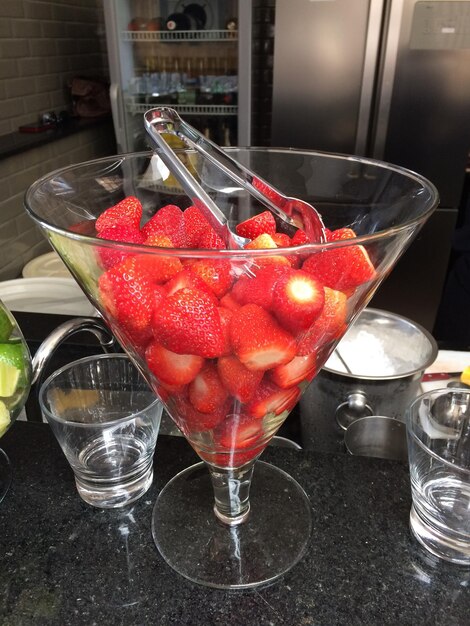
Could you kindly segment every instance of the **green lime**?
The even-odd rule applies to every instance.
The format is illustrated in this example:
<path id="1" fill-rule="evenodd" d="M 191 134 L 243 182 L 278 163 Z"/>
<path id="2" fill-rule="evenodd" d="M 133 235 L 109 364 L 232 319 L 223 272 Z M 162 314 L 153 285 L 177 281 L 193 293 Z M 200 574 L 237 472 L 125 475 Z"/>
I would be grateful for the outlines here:
<path id="1" fill-rule="evenodd" d="M 0 401 L 0 437 L 2 436 L 10 425 L 11 421 L 10 414 L 4 402 Z"/>
<path id="2" fill-rule="evenodd" d="M 0 362 L 0 397 L 7 398 L 13 396 L 18 386 L 20 378 L 21 370 L 15 366 L 11 364 L 4 362 Z"/>
<path id="3" fill-rule="evenodd" d="M 12 321 L 8 312 L 0 308 L 0 341 L 3 342 L 9 339 L 10 336 L 13 329 L 14 325 Z"/>
<path id="4" fill-rule="evenodd" d="M 24 370 L 25 366 L 26 356 L 24 348 L 21 342 L 10 342 L 6 343 L 0 343 L 0 362 L 9 363 L 7 364 L 13 365 L 19 369 Z"/>

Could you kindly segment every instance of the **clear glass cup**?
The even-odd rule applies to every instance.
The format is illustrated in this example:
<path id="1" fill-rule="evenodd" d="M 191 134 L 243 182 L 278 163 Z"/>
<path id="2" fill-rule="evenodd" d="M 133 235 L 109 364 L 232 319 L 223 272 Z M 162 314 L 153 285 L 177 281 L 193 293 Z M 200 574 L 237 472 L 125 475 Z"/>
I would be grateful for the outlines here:
<path id="1" fill-rule="evenodd" d="M 30 390 L 32 374 L 30 353 L 27 344 L 15 319 L 4 303 L 0 299 L 0 438 L 7 432 L 22 411 Z M 11 482 L 11 469 L 10 462 L 5 452 L 0 449 L 0 503 L 3 499 Z"/>
<path id="2" fill-rule="evenodd" d="M 412 500 L 410 523 L 412 533 L 423 547 L 436 556 L 451 562 L 464 565 L 470 565 L 470 390 L 447 388 L 424 393 L 412 403 L 407 414 L 407 430 Z"/>
<path id="3" fill-rule="evenodd" d="M 102 508 L 115 508 L 130 504 L 138 499 L 149 489 L 153 479 L 153 459 L 163 407 L 143 378 L 126 355 L 107 354 L 88 357 L 73 362 L 55 372 L 45 380 L 40 389 L 39 398 L 41 408 L 74 472 L 77 489 L 81 498 L 90 505 Z"/>
<path id="4" fill-rule="evenodd" d="M 312 526 L 311 506 L 302 487 L 282 470 L 257 460 L 343 335 L 437 205 L 438 194 L 430 182 L 405 169 L 372 160 L 300 150 L 232 148 L 227 153 L 287 194 L 315 205 L 328 229 L 351 228 L 357 237 L 303 245 L 276 244 L 276 249 L 212 249 L 181 243 L 169 247 L 121 243 L 97 236 L 96 219 L 107 209 L 129 196 L 137 197 L 144 209 L 139 229 L 164 205 L 175 205 L 185 212 L 194 204 L 159 157 L 159 151 L 115 156 L 65 168 L 38 180 L 26 193 L 26 207 L 159 397 L 172 418 L 203 462 L 181 472 L 162 490 L 155 505 L 152 530 L 159 551 L 170 566 L 193 582 L 220 588 L 246 588 L 275 580 L 299 561 L 308 546 Z M 212 164 L 191 150 L 175 151 L 234 227 L 265 209 Z M 315 276 L 320 265 L 324 272 L 319 290 L 326 300 L 319 318 L 314 321 L 286 308 L 281 318 L 273 294 L 281 264 L 286 272 L 309 269 Z M 190 282 L 190 296 L 199 306 L 186 308 L 178 293 Z M 188 333 L 196 344 L 187 348 Z M 176 319 L 169 311 L 178 307 Z"/>

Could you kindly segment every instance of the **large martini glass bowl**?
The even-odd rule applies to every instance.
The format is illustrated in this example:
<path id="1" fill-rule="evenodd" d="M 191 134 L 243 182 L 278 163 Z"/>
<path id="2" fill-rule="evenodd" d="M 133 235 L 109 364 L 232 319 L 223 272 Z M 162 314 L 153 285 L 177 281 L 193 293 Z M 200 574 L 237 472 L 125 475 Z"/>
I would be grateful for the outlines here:
<path id="1" fill-rule="evenodd" d="M 313 204 L 321 214 L 326 227 L 326 242 L 306 242 L 301 229 L 286 232 L 283 224 L 272 219 L 264 207 L 196 153 L 184 149 L 176 153 L 227 217 L 232 230 L 250 241 L 244 249 L 227 249 L 204 219 L 195 199 L 186 195 L 157 152 L 116 156 L 65 168 L 38 180 L 26 194 L 26 207 L 151 386 L 202 461 L 173 478 L 160 493 L 153 514 L 153 536 L 160 553 L 170 566 L 192 581 L 219 588 L 242 588 L 270 582 L 289 570 L 304 555 L 311 533 L 311 505 L 300 485 L 283 471 L 257 460 L 341 338 L 439 202 L 435 188 L 422 177 L 398 167 L 359 158 L 293 150 L 233 148 L 229 154 L 285 193 Z"/>

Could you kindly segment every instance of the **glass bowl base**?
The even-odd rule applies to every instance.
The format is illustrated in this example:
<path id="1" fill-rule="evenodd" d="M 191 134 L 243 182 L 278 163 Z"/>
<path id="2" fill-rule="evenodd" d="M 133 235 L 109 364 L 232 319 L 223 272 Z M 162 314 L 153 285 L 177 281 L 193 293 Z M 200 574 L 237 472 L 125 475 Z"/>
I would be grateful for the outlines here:
<path id="1" fill-rule="evenodd" d="M 198 584 L 221 589 L 242 589 L 270 583 L 290 570 L 304 555 L 310 539 L 312 524 L 310 503 L 302 487 L 284 471 L 259 460 L 255 465 L 250 494 L 250 513 L 245 523 L 230 527 L 218 521 L 214 513 L 214 494 L 207 466 L 202 462 L 185 469 L 174 477 L 160 493 L 154 508 L 152 522 L 152 533 L 156 546 L 167 564 L 184 577 Z"/>

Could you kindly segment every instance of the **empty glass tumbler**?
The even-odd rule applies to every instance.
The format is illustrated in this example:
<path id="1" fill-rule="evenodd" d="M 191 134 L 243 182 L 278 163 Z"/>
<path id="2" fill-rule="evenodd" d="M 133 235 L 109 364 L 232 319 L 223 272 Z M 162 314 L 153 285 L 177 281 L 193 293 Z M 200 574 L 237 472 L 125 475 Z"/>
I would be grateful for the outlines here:
<path id="1" fill-rule="evenodd" d="M 429 552 L 448 561 L 470 566 L 470 391 L 458 388 L 454 389 L 449 388 L 427 392 L 415 400 L 408 411 L 407 420 L 407 430 L 412 496 L 410 523 L 412 533 Z"/>
<path id="2" fill-rule="evenodd" d="M 153 479 L 153 457 L 161 419 L 162 406 L 136 368 L 125 355 L 108 354 L 88 357 L 76 361 L 54 372 L 41 386 L 40 395 L 41 408 L 74 472 L 78 493 L 84 501 L 96 507 L 111 508 L 127 505 L 141 497 L 149 488 Z"/>

